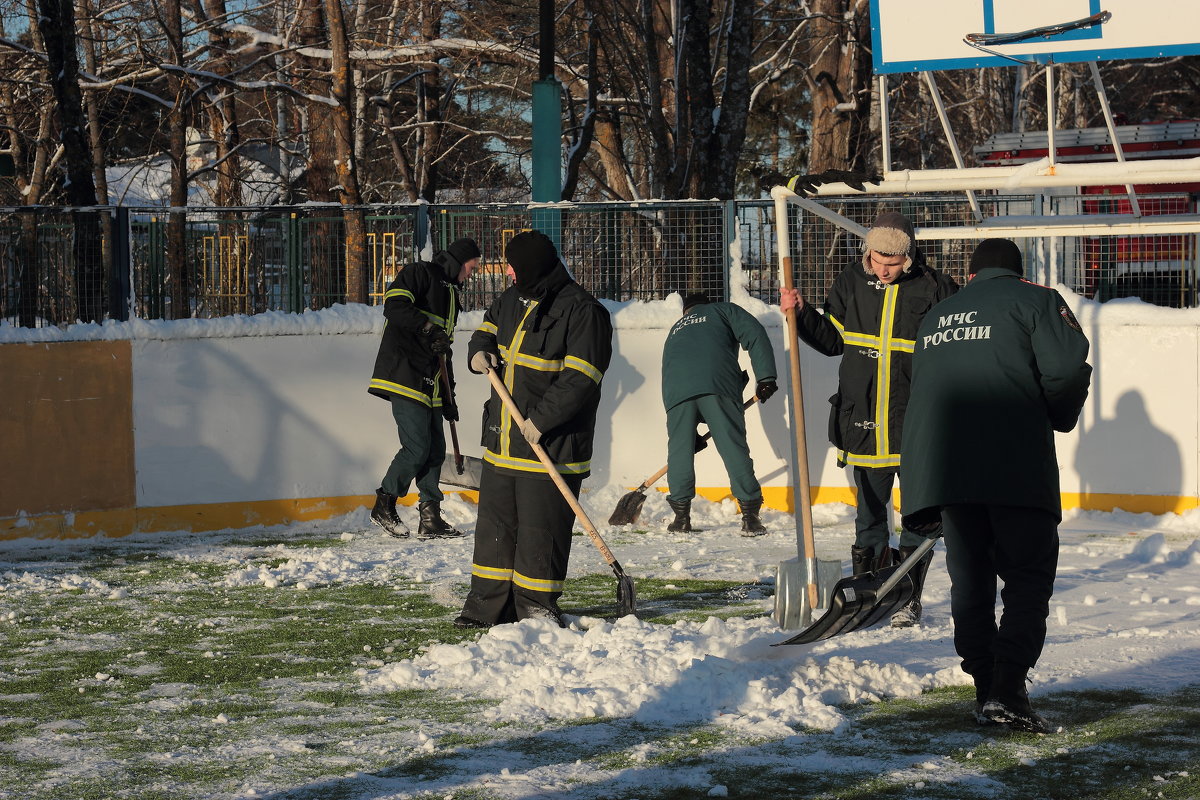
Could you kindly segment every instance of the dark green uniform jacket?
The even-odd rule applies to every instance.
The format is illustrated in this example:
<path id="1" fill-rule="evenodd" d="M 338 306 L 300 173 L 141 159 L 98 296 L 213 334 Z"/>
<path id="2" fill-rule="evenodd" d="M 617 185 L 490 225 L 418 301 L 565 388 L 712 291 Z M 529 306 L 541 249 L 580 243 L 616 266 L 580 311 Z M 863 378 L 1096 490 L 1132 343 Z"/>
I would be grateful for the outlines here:
<path id="1" fill-rule="evenodd" d="M 890 285 L 883 285 L 858 262 L 848 265 L 835 279 L 825 303 L 823 316 L 807 301 L 797 318 L 798 337 L 826 356 L 841 355 L 838 392 L 830 398 L 829 438 L 837 449 L 839 465 L 894 469 L 899 467 L 905 411 L 908 405 L 912 353 L 917 330 L 929 308 L 953 294 L 959 288 L 952 279 L 927 265 L 919 249 L 915 250 L 911 268 Z"/>
<path id="2" fill-rule="evenodd" d="M 562 474 L 588 476 L 602 379 L 612 355 L 612 327 L 609 313 L 596 299 L 571 279 L 561 263 L 551 275 L 541 300 L 523 297 L 515 285 L 495 299 L 469 343 L 469 359 L 479 350 L 501 354 L 503 380 L 519 410 L 543 433 L 541 444 Z M 482 443 L 485 449 L 484 460 L 505 472 L 548 474 L 494 391 L 484 407 Z"/>
<path id="3" fill-rule="evenodd" d="M 386 323 L 368 392 L 385 399 L 401 396 L 431 408 L 441 408 L 444 392 L 441 385 L 439 361 L 421 330 L 430 322 L 446 331 L 452 339 L 459 308 L 457 286 L 449 280 L 442 264 L 419 261 L 407 265 L 386 289 L 384 308 Z M 452 258 L 449 254 L 440 253 L 434 258 Z"/>
<path id="4" fill-rule="evenodd" d="M 906 423 L 902 501 L 905 515 L 930 507 L 967 503 L 1030 507 L 1048 511 L 1061 518 L 1059 475 L 1053 432 L 1073 430 L 1087 395 L 1091 368 L 1086 362 L 1089 344 L 1061 295 L 1052 289 L 1027 282 L 1010 270 L 993 267 L 982 269 L 958 294 L 934 307 L 920 328 L 914 362 L 912 401 Z"/>
<path id="5" fill-rule="evenodd" d="M 662 390 L 665 409 L 670 409 L 681 402 L 699 396 L 712 394 L 727 396 L 739 401 L 743 385 L 738 358 L 738 344 L 749 352 L 755 380 L 775 379 L 776 371 L 773 352 L 767 332 L 754 316 L 733 303 L 718 302 L 695 306 L 675 323 L 667 337 L 662 359 Z"/>

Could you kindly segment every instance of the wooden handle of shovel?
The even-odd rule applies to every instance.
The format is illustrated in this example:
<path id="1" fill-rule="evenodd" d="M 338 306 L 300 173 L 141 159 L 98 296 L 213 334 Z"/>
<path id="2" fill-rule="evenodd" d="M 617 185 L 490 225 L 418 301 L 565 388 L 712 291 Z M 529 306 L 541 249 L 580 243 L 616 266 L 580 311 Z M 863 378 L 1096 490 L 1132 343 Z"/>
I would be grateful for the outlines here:
<path id="1" fill-rule="evenodd" d="M 810 608 L 816 608 L 818 603 L 818 590 L 816 582 L 816 558 L 811 506 L 811 491 L 807 451 L 796 315 L 796 308 L 790 308 L 785 313 L 791 383 L 792 407 L 795 435 L 796 469 L 796 503 L 801 516 L 802 551 L 806 561 L 809 582 L 807 586 Z M 793 288 L 791 256 L 784 255 L 781 259 L 781 287 L 789 289 Z"/>
<path id="2" fill-rule="evenodd" d="M 538 444 L 531 443 L 531 447 L 547 471 L 564 498 L 570 506 L 591 540 L 607 563 L 619 574 L 623 574 L 623 570 L 571 490 L 563 479 L 554 463 L 542 447 Z M 523 426 L 525 419 L 520 412 L 505 385 L 493 369 L 488 368 L 486 374 L 493 388 L 518 426 Z"/>

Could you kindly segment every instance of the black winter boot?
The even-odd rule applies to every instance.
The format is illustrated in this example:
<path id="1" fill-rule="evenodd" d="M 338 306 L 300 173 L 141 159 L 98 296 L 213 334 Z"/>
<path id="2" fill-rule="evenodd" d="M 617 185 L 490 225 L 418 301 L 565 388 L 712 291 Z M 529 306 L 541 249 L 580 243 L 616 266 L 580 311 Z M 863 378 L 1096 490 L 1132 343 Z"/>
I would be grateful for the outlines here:
<path id="1" fill-rule="evenodd" d="M 675 518 L 668 526 L 668 532 L 692 532 L 690 516 L 690 511 L 691 501 L 673 501 L 668 498 L 667 502 L 675 514 Z"/>
<path id="2" fill-rule="evenodd" d="M 995 725 L 996 723 L 984 714 L 983 708 L 991 693 L 992 673 L 988 671 L 972 675 L 975 688 L 974 720 L 978 725 Z"/>
<path id="3" fill-rule="evenodd" d="M 753 537 L 765 534 L 767 530 L 759 518 L 759 512 L 764 501 L 759 501 L 740 503 L 742 514 L 742 523 L 740 535 L 744 537 Z"/>
<path id="4" fill-rule="evenodd" d="M 418 539 L 423 541 L 438 538 L 453 538 L 460 537 L 466 534 L 450 526 L 440 515 L 440 503 L 436 501 L 419 502 L 419 525 L 417 535 Z"/>
<path id="5" fill-rule="evenodd" d="M 396 508 L 397 497 L 386 492 L 381 488 L 376 491 L 377 498 L 371 514 L 371 521 L 391 536 L 397 538 L 408 538 L 411 534 L 399 517 Z"/>
<path id="6" fill-rule="evenodd" d="M 925 579 L 932 557 L 932 550 L 923 560 L 923 562 L 913 567 L 908 574 L 911 578 L 914 585 L 913 595 L 909 602 L 891 616 L 891 627 L 912 627 L 920 621 L 922 612 L 921 596 Z M 899 562 L 904 562 L 916 551 L 917 547 L 901 546 L 898 551 L 899 555 Z"/>
<path id="7" fill-rule="evenodd" d="M 1015 730 L 1034 733 L 1051 733 L 1051 728 L 1047 721 L 1032 709 L 1025 685 L 1027 678 L 1028 668 L 1008 662 L 997 661 L 992 677 L 989 696 L 982 708 L 983 715 L 994 722 L 1006 724 Z"/>

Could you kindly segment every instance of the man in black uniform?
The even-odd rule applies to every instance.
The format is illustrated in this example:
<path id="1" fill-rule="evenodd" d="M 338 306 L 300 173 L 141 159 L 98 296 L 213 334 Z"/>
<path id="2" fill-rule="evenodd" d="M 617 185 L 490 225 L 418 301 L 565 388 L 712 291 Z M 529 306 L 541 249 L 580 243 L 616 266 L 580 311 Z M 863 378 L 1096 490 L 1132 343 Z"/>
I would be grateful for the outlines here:
<path id="1" fill-rule="evenodd" d="M 463 536 L 440 516 L 440 504 L 444 497 L 438 482 L 446 451 L 442 418 L 456 422 L 459 415 L 452 396 L 445 396 L 441 372 L 442 358 L 448 365 L 452 338 L 459 310 L 458 289 L 479 262 L 480 251 L 473 239 L 461 238 L 433 256 L 432 261 L 419 261 L 406 265 L 386 289 L 384 308 L 386 323 L 368 392 L 390 401 L 401 446 L 390 465 L 377 492 L 370 520 L 397 539 L 411 535 L 396 511 L 397 498 L 407 494 L 414 479 L 418 490 L 419 510 L 418 538 L 422 540 Z M 453 387 L 452 375 L 445 376 Z"/>
<path id="2" fill-rule="evenodd" d="M 695 493 L 694 457 L 698 423 L 706 422 L 729 477 L 732 491 L 742 511 L 742 536 L 757 536 L 767 532 L 758 515 L 764 500 L 749 452 L 741 393 L 742 382 L 738 356 L 738 345 L 749 352 L 756 382 L 756 397 L 762 403 L 777 391 L 774 356 L 767 332 L 760 322 L 739 306 L 726 302 L 714 303 L 703 293 L 692 293 L 683 299 L 683 315 L 667 335 L 662 362 L 662 390 L 668 425 L 668 502 L 676 516 L 667 529 L 673 532 L 691 531 L 690 509 Z"/>
<path id="3" fill-rule="evenodd" d="M 901 434 L 909 398 L 909 380 L 915 333 L 926 313 L 935 304 L 954 293 L 958 287 L 952 279 L 928 265 L 915 241 L 913 224 L 901 214 L 887 211 L 878 215 L 867 234 L 861 262 L 851 263 L 836 277 L 820 314 L 794 290 L 781 291 L 781 309 L 797 308 L 798 337 L 826 356 L 841 356 L 838 391 L 831 399 L 830 438 L 836 449 L 839 466 L 851 465 L 857 492 L 856 535 L 851 554 L 853 574 L 859 575 L 886 567 L 893 562 L 888 516 L 892 490 L 901 466 Z M 911 601 L 892 616 L 892 626 L 905 627 L 917 624 L 922 614 L 921 595 L 928 560 L 911 572 L 916 587 Z M 925 539 L 923 535 L 903 528 L 895 558 L 907 559 Z"/>
<path id="4" fill-rule="evenodd" d="M 903 453 L 906 474 L 902 501 L 906 521 L 917 528 L 944 525 L 956 651 L 976 687 L 976 719 L 1004 723 L 1022 731 L 1049 732 L 1049 725 L 1031 708 L 1024 682 L 1042 652 L 1057 560 L 1061 501 L 1053 431 L 1072 431 L 1087 395 L 1091 368 L 1086 362 L 1089 343 L 1059 292 L 1022 280 L 1021 251 L 1008 239 L 982 241 L 971 258 L 971 280 L 959 293 L 935 307 L 920 327 L 913 363 L 912 404 L 907 419 Z M 997 578 L 1003 582 L 1001 620 L 997 627 L 995 613 Z"/>
<path id="5" fill-rule="evenodd" d="M 518 427 L 494 390 L 484 408 L 482 444 L 484 451 L 470 591 L 456 625 L 476 628 L 541 616 L 563 625 L 557 601 L 563 590 L 569 561 L 574 513 L 530 445 L 540 443 L 575 496 L 589 473 L 602 379 L 612 356 L 612 326 L 607 310 L 572 279 L 548 236 L 531 230 L 513 237 L 505 253 L 515 283 L 494 301 L 469 343 L 469 365 L 472 373 L 497 372 L 527 423 Z"/>

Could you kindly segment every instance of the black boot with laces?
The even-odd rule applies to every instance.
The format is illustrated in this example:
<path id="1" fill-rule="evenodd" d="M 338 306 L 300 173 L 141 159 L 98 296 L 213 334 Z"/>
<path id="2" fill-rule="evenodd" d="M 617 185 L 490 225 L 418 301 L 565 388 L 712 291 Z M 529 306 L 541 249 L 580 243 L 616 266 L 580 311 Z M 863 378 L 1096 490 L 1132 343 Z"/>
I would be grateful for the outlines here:
<path id="1" fill-rule="evenodd" d="M 417 536 L 419 540 L 426 540 L 438 538 L 454 538 L 466 535 L 461 531 L 457 530 L 442 518 L 440 512 L 440 503 L 436 501 L 419 502 L 419 512 L 420 518 Z"/>
<path id="2" fill-rule="evenodd" d="M 384 491 L 381 487 L 376 493 L 377 498 L 371 513 L 371 521 L 391 536 L 397 538 L 409 538 L 410 532 L 399 518 L 396 508 L 397 497 Z"/>

